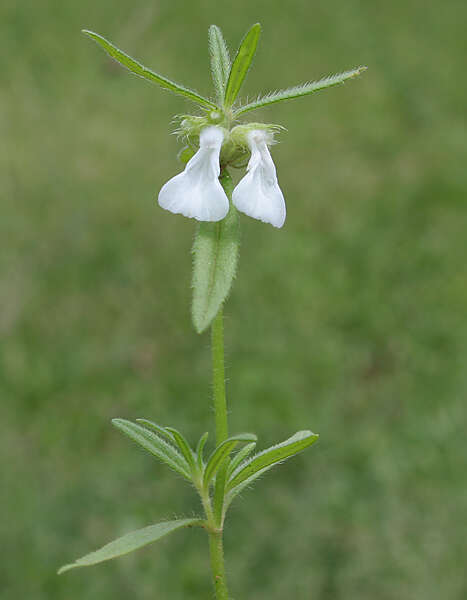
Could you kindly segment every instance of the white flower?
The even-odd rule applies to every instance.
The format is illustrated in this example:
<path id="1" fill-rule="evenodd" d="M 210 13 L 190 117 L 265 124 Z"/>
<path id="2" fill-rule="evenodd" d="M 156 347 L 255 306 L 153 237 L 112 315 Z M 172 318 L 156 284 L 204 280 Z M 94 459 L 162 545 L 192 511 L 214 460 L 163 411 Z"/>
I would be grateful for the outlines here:
<path id="1" fill-rule="evenodd" d="M 252 130 L 247 135 L 247 139 L 251 152 L 251 156 L 247 169 L 247 173 L 233 191 L 232 200 L 237 209 L 252 217 L 279 228 L 284 225 L 286 214 L 286 208 L 284 198 L 277 179 L 275 166 L 272 160 L 268 147 L 272 140 L 271 134 L 263 130 Z"/>
<path id="2" fill-rule="evenodd" d="M 224 135 L 223 129 L 215 126 L 209 126 L 202 130 L 200 136 L 200 145 L 199 149 L 186 165 L 185 170 L 168 181 L 159 192 L 158 202 L 161 207 L 175 213 L 180 213 L 187 217 L 194 218 L 200 221 L 218 221 L 223 219 L 229 211 L 229 201 L 218 179 L 220 172 L 219 157 Z"/>

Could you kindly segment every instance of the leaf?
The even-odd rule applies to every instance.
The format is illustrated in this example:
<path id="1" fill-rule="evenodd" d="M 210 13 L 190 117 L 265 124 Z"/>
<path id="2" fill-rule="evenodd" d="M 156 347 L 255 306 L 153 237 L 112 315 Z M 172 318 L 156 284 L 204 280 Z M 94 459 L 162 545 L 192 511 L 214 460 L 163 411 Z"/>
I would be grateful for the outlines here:
<path id="1" fill-rule="evenodd" d="M 228 107 L 232 106 L 239 92 L 249 69 L 256 50 L 257 45 L 261 31 L 261 25 L 258 23 L 251 27 L 243 39 L 239 47 L 231 68 L 225 92 L 225 105 Z"/>
<path id="2" fill-rule="evenodd" d="M 149 452 L 158 458 L 172 469 L 187 479 L 191 481 L 190 469 L 187 462 L 171 444 L 169 444 L 153 432 L 139 425 L 123 419 L 113 419 L 112 424 Z"/>
<path id="3" fill-rule="evenodd" d="M 236 470 L 232 473 L 229 481 L 227 485 L 227 491 L 231 490 L 258 472 L 277 463 L 281 462 L 294 455 L 302 451 L 315 442 L 319 436 L 309 431 L 299 431 L 290 438 L 257 454 L 238 466 Z"/>
<path id="4" fill-rule="evenodd" d="M 165 428 L 172 434 L 175 440 L 187 462 L 193 470 L 195 464 L 193 452 L 190 446 L 187 441 L 182 434 L 175 429 L 171 427 Z"/>
<path id="5" fill-rule="evenodd" d="M 238 213 L 232 204 L 229 213 L 222 221 L 214 223 L 206 222 L 200 223 L 193 246 L 193 292 L 192 315 L 194 327 L 198 333 L 202 333 L 212 322 L 229 293 L 236 273 L 240 239 L 240 233 Z M 230 176 L 224 172 L 221 176 L 221 180 L 228 197 L 231 197 L 233 185 Z"/>
<path id="6" fill-rule="evenodd" d="M 244 459 L 246 459 L 249 454 L 253 451 L 256 446 L 256 442 L 248 444 L 239 450 L 236 454 L 231 460 L 227 473 L 227 477 L 230 478 L 230 476 L 233 472 Z"/>
<path id="7" fill-rule="evenodd" d="M 275 463 L 274 463 L 262 469 L 261 469 L 237 485 L 228 492 L 225 497 L 224 504 L 224 510 L 226 511 L 235 497 L 240 493 L 246 488 L 253 484 L 255 480 L 269 470 L 272 469 Z"/>
<path id="8" fill-rule="evenodd" d="M 261 97 L 254 101 L 247 104 L 235 111 L 234 119 L 247 112 L 282 101 L 308 95 L 320 90 L 337 85 L 357 76 L 361 74 L 367 67 L 361 67 L 324 78 L 318 81 L 303 84 L 282 90 L 271 92 L 265 96 Z"/>
<path id="9" fill-rule="evenodd" d="M 159 425 L 154 422 L 147 419 L 141 418 L 137 418 L 136 422 L 146 426 L 147 428 L 151 429 L 157 433 L 157 434 L 162 435 L 171 441 L 171 442 L 175 441 L 172 433 L 162 426 Z"/>
<path id="10" fill-rule="evenodd" d="M 219 103 L 223 104 L 225 90 L 229 75 L 231 66 L 229 52 L 221 31 L 220 28 L 215 25 L 211 25 L 208 32 L 209 47 L 211 59 L 211 67 L 213 80 Z"/>
<path id="11" fill-rule="evenodd" d="M 102 36 L 94 32 L 86 30 L 81 31 L 96 42 L 114 59 L 129 70 L 143 78 L 156 83 L 162 87 L 175 93 L 183 96 L 209 109 L 214 109 L 218 108 L 214 103 L 200 95 L 196 92 L 180 84 L 176 83 L 144 66 L 122 51 Z"/>
<path id="12" fill-rule="evenodd" d="M 220 444 L 217 447 L 211 455 L 207 463 L 204 474 L 203 484 L 206 489 L 219 468 L 223 463 L 225 459 L 239 442 L 251 442 L 256 440 L 256 436 L 253 434 L 244 433 L 229 437 Z"/>
<path id="13" fill-rule="evenodd" d="M 198 442 L 196 449 L 197 463 L 200 470 L 201 472 L 203 468 L 203 453 L 204 447 L 208 438 L 209 434 L 208 432 L 205 432 Z"/>
<path id="14" fill-rule="evenodd" d="M 90 553 L 70 564 L 63 566 L 57 571 L 59 575 L 71 569 L 79 567 L 91 566 L 129 553 L 156 541 L 168 534 L 180 528 L 196 526 L 202 526 L 205 522 L 200 519 L 185 519 L 159 523 L 129 533 L 107 544 L 98 550 Z"/>

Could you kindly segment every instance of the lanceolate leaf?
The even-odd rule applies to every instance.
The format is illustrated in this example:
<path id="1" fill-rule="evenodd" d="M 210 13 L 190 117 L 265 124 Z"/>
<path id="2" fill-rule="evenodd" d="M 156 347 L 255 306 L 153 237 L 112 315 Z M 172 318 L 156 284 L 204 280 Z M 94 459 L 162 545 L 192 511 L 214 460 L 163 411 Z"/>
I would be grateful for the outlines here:
<path id="1" fill-rule="evenodd" d="M 210 55 L 211 57 L 211 65 L 213 80 L 218 97 L 219 103 L 223 104 L 224 98 L 225 90 L 231 67 L 230 59 L 228 50 L 220 28 L 215 25 L 211 25 L 208 34 Z"/>
<path id="2" fill-rule="evenodd" d="M 192 315 L 194 327 L 198 333 L 202 333 L 211 323 L 228 295 L 236 272 L 240 237 L 238 213 L 235 207 L 231 206 L 229 213 L 222 221 L 214 223 L 204 222 L 200 223 L 193 246 L 194 261 L 193 266 L 193 294 Z M 230 199 L 233 186 L 230 176 L 225 173 L 221 176 L 221 181 Z"/>
<path id="3" fill-rule="evenodd" d="M 217 107 L 214 103 L 200 95 L 196 92 L 170 80 L 167 78 L 149 69 L 141 64 L 119 49 L 109 41 L 97 33 L 83 29 L 84 33 L 95 41 L 114 59 L 132 72 L 152 82 L 156 83 L 162 87 L 175 93 L 181 95 L 206 108 L 211 109 L 216 109 Z"/>
<path id="4" fill-rule="evenodd" d="M 248 444 L 239 450 L 231 460 L 227 473 L 227 477 L 230 478 L 231 475 L 241 462 L 247 458 L 250 453 L 254 450 L 256 446 L 256 442 Z"/>
<path id="5" fill-rule="evenodd" d="M 200 519 L 184 519 L 179 520 L 164 522 L 146 527 L 129 533 L 107 544 L 98 550 L 90 553 L 70 564 L 64 566 L 59 569 L 58 574 L 63 573 L 71 569 L 79 567 L 91 566 L 129 553 L 156 541 L 168 534 L 180 528 L 196 526 L 202 526 L 205 522 Z"/>
<path id="6" fill-rule="evenodd" d="M 232 473 L 227 486 L 227 490 L 231 490 L 258 472 L 266 468 L 282 461 L 302 451 L 313 443 L 318 439 L 318 435 L 308 431 L 300 431 L 290 438 L 257 454 L 238 466 L 236 470 Z"/>
<path id="7" fill-rule="evenodd" d="M 231 68 L 225 92 L 225 104 L 228 108 L 233 104 L 238 94 L 249 69 L 254 56 L 261 31 L 261 25 L 258 23 L 251 27 L 243 39 L 239 47 Z"/>
<path id="8" fill-rule="evenodd" d="M 154 431 L 159 435 L 163 436 L 173 442 L 175 441 L 172 433 L 165 428 L 147 419 L 141 418 L 137 418 L 136 422 L 141 424 Z"/>
<path id="9" fill-rule="evenodd" d="M 224 504 L 224 510 L 226 511 L 229 506 L 234 498 L 239 494 L 246 488 L 253 484 L 259 477 L 269 470 L 273 468 L 275 463 L 274 463 L 262 469 L 261 469 L 234 487 L 226 494 Z"/>
<path id="10" fill-rule="evenodd" d="M 112 424 L 149 452 L 158 458 L 174 470 L 189 480 L 191 480 L 189 465 L 183 456 L 170 444 L 166 442 L 155 433 L 139 425 L 123 419 L 113 419 Z"/>
<path id="11" fill-rule="evenodd" d="M 296 86 L 286 89 L 272 92 L 262 97 L 239 108 L 235 113 L 236 117 L 252 110 L 270 105 L 281 101 L 288 100 L 311 94 L 317 91 L 340 84 L 361 74 L 367 67 L 361 67 L 348 71 L 327 77 L 315 82 L 311 82 Z"/>
<path id="12" fill-rule="evenodd" d="M 171 427 L 167 427 L 167 430 L 172 433 L 177 444 L 188 464 L 193 468 L 195 464 L 193 452 L 187 441 L 182 434 L 175 429 Z"/>
<path id="13" fill-rule="evenodd" d="M 203 453 L 204 447 L 208 438 L 209 434 L 208 432 L 205 432 L 198 442 L 196 449 L 197 463 L 200 470 L 201 471 L 203 467 Z"/>
<path id="14" fill-rule="evenodd" d="M 206 466 L 204 477 L 204 487 L 207 487 L 219 468 L 223 463 L 226 458 L 239 442 L 252 442 L 256 440 L 256 436 L 253 434 L 241 434 L 230 437 L 219 444 L 210 457 Z"/>

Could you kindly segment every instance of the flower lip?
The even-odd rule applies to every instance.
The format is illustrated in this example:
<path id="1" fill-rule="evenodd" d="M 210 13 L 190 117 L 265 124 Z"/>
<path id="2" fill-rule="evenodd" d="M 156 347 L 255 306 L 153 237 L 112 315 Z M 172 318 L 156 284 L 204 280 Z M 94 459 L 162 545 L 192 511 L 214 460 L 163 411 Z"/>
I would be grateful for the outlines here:
<path id="1" fill-rule="evenodd" d="M 171 179 L 160 190 L 158 200 L 161 207 L 171 212 L 201 221 L 220 221 L 227 215 L 229 208 L 229 201 L 218 179 L 220 171 L 219 157 L 224 135 L 224 130 L 216 126 L 210 126 L 203 129 L 200 134 L 200 145 L 198 150 L 195 154 L 187 163 L 184 171 Z"/>
<path id="2" fill-rule="evenodd" d="M 232 200 L 237 209 L 254 218 L 273 225 L 278 228 L 282 227 L 285 221 L 286 213 L 285 201 L 277 180 L 276 170 L 268 148 L 268 143 L 272 143 L 272 136 L 270 132 L 263 130 L 250 130 L 247 135 L 247 139 L 251 152 L 251 156 L 247 169 L 247 173 L 234 190 Z"/>

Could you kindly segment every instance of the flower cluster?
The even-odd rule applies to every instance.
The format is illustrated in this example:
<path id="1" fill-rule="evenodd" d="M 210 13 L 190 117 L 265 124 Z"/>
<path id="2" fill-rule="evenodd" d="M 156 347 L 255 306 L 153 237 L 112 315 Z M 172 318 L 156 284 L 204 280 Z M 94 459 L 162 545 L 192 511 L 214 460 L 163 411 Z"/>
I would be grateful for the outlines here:
<path id="1" fill-rule="evenodd" d="M 241 136 L 235 131 L 241 127 L 234 128 L 231 133 L 217 125 L 208 125 L 199 133 L 199 148 L 186 165 L 185 170 L 168 181 L 162 188 L 159 194 L 159 203 L 162 208 L 201 221 L 221 221 L 229 212 L 229 201 L 225 192 L 219 182 L 221 152 L 223 145 L 231 145 L 240 138 L 242 143 L 246 145 L 251 155 L 247 167 L 247 173 L 233 191 L 232 202 L 238 210 L 250 216 L 279 228 L 284 225 L 286 214 L 285 201 L 277 179 L 276 170 L 270 154 L 268 146 L 273 143 L 273 135 L 270 129 L 265 128 L 259 129 L 243 127 L 244 132 Z"/>
<path id="2" fill-rule="evenodd" d="M 187 146 L 179 156 L 186 164 L 185 170 L 167 182 L 159 192 L 159 205 L 165 209 L 201 221 L 215 222 L 224 219 L 229 212 L 229 200 L 219 181 L 222 167 L 230 166 L 237 167 L 244 166 L 245 158 L 249 157 L 246 174 L 233 191 L 232 202 L 237 209 L 252 217 L 281 228 L 285 221 L 286 211 L 284 197 L 278 184 L 275 167 L 268 148 L 273 142 L 273 135 L 280 127 L 258 123 L 251 123 L 230 128 L 243 114 L 280 102 L 309 95 L 344 82 L 359 75 L 366 67 L 361 67 L 291 87 L 270 92 L 250 102 L 240 103 L 237 98 L 254 57 L 261 30 L 260 24 L 256 23 L 249 30 L 241 42 L 233 61 L 220 29 L 212 24 L 208 33 L 212 75 L 217 100 L 202 96 L 192 89 L 177 83 L 139 63 L 100 35 L 84 29 L 85 34 L 95 41 L 114 59 L 135 74 L 195 103 L 205 112 L 202 116 L 186 115 L 182 117 L 179 132 L 186 140 Z"/>

